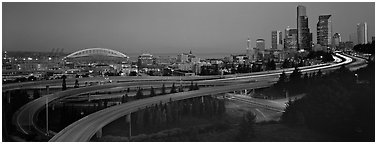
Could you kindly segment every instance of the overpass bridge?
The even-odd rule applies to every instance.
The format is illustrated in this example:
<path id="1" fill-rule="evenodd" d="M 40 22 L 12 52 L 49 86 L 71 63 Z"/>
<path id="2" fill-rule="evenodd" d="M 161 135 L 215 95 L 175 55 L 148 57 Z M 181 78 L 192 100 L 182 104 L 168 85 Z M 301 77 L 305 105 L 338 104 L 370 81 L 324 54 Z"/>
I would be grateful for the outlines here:
<path id="1" fill-rule="evenodd" d="M 172 99 L 177 100 L 194 97 L 200 96 L 201 95 L 214 94 L 218 92 L 223 93 L 242 89 L 246 89 L 254 87 L 259 87 L 263 86 L 267 87 L 271 85 L 274 80 L 275 82 L 282 71 L 286 71 L 286 73 L 291 73 L 293 69 L 284 70 L 278 70 L 269 72 L 265 72 L 261 74 L 250 74 L 240 75 L 236 77 L 231 77 L 218 79 L 202 80 L 197 83 L 213 83 L 226 82 L 230 85 L 227 86 L 211 88 L 204 88 L 194 93 L 192 92 L 184 92 L 184 94 L 181 98 L 179 94 L 175 95 L 168 95 L 158 98 L 158 102 L 165 100 L 164 98 L 171 96 Z M 28 118 L 26 115 L 31 113 L 33 117 L 38 110 L 42 109 L 45 104 L 45 100 L 47 97 L 49 103 L 55 100 L 58 100 L 64 98 L 76 96 L 78 92 L 79 93 L 94 91 L 102 89 L 106 89 L 118 86 L 123 84 L 121 83 L 115 83 L 111 84 L 96 86 L 87 87 L 71 90 L 60 92 L 43 97 L 29 103 L 20 109 L 15 118 L 16 126 L 22 131 L 27 134 L 28 133 L 24 127 L 30 124 L 30 123 L 34 126 L 33 118 Z M 316 71 L 320 69 L 326 69 L 338 67 L 342 65 L 348 64 L 352 62 L 352 59 L 339 54 L 337 55 L 346 59 L 344 62 L 339 63 L 317 67 L 311 67 L 301 68 L 301 71 L 310 72 Z M 51 141 L 70 141 L 68 140 L 75 137 L 65 137 L 70 132 L 62 132 L 65 131 L 69 131 L 68 127 L 57 134 Z M 235 83 L 249 79 L 253 79 L 262 78 L 267 78 L 263 81 L 258 81 L 254 83 L 245 84 L 237 85 Z M 134 82 L 124 83 L 123 82 L 124 86 L 129 85 L 141 85 L 144 83 L 165 83 L 160 81 L 143 81 L 141 82 Z M 81 125 L 75 123 L 69 126 L 69 128 L 77 127 Z M 93 125 L 98 128 L 95 129 L 98 130 L 105 125 L 101 124 L 99 125 Z M 147 104 L 151 104 L 151 101 L 145 102 L 139 105 Z M 94 113 L 90 115 L 101 115 L 100 110 L 98 113 Z M 88 140 L 86 139 L 74 139 L 73 141 Z M 122 105 L 117 105 L 113 109 L 120 107 Z M 132 108 L 138 106 L 136 103 Z M 216 90 L 215 92 L 208 89 Z M 131 108 L 127 107 L 123 109 Z M 80 136 L 83 133 L 79 133 Z M 91 121 L 96 121 L 92 119 Z M 83 121 L 80 120 L 76 122 Z"/>

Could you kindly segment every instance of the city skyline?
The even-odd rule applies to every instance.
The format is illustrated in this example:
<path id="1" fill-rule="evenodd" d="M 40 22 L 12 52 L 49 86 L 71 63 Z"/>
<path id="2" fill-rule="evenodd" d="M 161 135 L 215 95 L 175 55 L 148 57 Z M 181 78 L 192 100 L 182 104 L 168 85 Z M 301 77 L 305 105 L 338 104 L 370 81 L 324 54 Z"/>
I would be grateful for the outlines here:
<path id="1" fill-rule="evenodd" d="M 368 42 L 374 34 L 374 3 L 253 3 L 73 3 L 3 3 L 3 50 L 20 51 L 42 51 L 49 52 L 53 48 L 65 48 L 64 52 L 71 52 L 90 47 L 104 47 L 127 53 L 140 53 L 144 52 L 155 53 L 178 53 L 187 52 L 191 50 L 195 53 L 210 53 L 214 51 L 226 53 L 241 53 L 246 51 L 245 40 L 250 35 L 251 46 L 256 47 L 255 41 L 260 38 L 266 41 L 266 49 L 271 48 L 271 32 L 275 30 L 284 31 L 287 27 L 296 28 L 296 6 L 301 5 L 306 6 L 306 13 L 308 17 L 310 32 L 315 34 L 313 39 L 316 44 L 316 26 L 319 14 L 332 14 L 333 32 L 345 36 L 356 32 L 356 23 L 368 22 Z"/>

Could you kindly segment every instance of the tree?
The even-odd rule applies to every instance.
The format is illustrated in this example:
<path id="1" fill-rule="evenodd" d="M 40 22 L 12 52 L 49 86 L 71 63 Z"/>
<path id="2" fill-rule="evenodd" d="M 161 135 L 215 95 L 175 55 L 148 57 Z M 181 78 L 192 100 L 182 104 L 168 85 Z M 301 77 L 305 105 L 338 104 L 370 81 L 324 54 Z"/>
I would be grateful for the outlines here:
<path id="1" fill-rule="evenodd" d="M 126 94 L 122 96 L 122 103 L 124 103 L 128 102 L 128 94 Z"/>
<path id="2" fill-rule="evenodd" d="M 189 92 L 190 91 L 194 90 L 194 87 L 193 82 L 192 80 L 189 88 Z"/>
<path id="3" fill-rule="evenodd" d="M 137 76 L 137 73 L 135 71 L 131 71 L 129 74 L 129 76 Z"/>
<path id="4" fill-rule="evenodd" d="M 178 89 L 179 92 L 183 92 L 183 87 L 181 83 L 180 86 Z"/>
<path id="5" fill-rule="evenodd" d="M 155 92 L 154 88 L 151 86 L 150 95 L 150 97 L 154 97 L 156 95 Z"/>
<path id="6" fill-rule="evenodd" d="M 199 87 L 197 83 L 195 83 L 194 90 L 199 90 Z"/>
<path id="7" fill-rule="evenodd" d="M 136 95 L 136 99 L 140 99 L 144 98 L 142 91 L 142 88 L 139 87 L 137 92 Z"/>
<path id="8" fill-rule="evenodd" d="M 302 80 L 301 76 L 302 74 L 300 70 L 299 71 L 298 67 L 295 67 L 294 71 L 291 74 L 289 78 L 288 88 L 291 93 L 296 94 L 301 92 L 304 90 L 300 87 L 302 87 Z"/>
<path id="9" fill-rule="evenodd" d="M 77 78 L 75 81 L 74 88 L 79 88 L 79 84 Z"/>
<path id="10" fill-rule="evenodd" d="M 164 95 L 166 94 L 166 90 L 164 89 L 166 89 L 164 84 L 163 83 L 161 90 L 162 91 L 161 94 Z"/>
<path id="11" fill-rule="evenodd" d="M 67 89 L 66 84 L 66 76 L 64 75 L 62 76 L 63 80 L 62 85 L 62 89 L 63 91 Z"/>
<path id="12" fill-rule="evenodd" d="M 175 83 L 173 83 L 171 89 L 170 93 L 176 93 L 177 92 L 175 87 Z"/>
<path id="13" fill-rule="evenodd" d="M 239 132 L 237 136 L 237 140 L 242 141 L 250 141 L 250 137 L 251 138 L 255 137 L 255 129 L 256 115 L 254 114 L 250 111 L 249 111 L 244 114 L 244 115 L 241 123 L 239 128 Z"/>
<path id="14" fill-rule="evenodd" d="M 33 94 L 33 98 L 36 99 L 40 97 L 40 95 L 39 90 L 35 89 L 34 88 Z"/>

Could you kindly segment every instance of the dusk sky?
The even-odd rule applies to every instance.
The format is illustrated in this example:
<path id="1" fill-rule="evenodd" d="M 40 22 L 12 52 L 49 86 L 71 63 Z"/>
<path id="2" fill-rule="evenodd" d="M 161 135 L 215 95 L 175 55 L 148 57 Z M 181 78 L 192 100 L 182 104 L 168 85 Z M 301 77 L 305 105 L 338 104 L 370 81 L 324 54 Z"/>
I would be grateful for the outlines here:
<path id="1" fill-rule="evenodd" d="M 333 33 L 340 33 L 343 41 L 349 40 L 349 35 L 356 32 L 356 23 L 367 22 L 368 26 L 368 40 L 371 41 L 371 37 L 375 35 L 375 6 L 374 2 L 364 3 L 287 3 L 279 2 L 263 3 L 251 2 L 249 3 L 3 3 L 3 50 L 12 51 L 45 51 L 50 52 L 52 48 L 64 48 L 64 52 L 68 53 L 91 47 L 100 47 L 113 49 L 125 53 L 140 53 L 147 52 L 152 54 L 163 53 L 178 53 L 187 52 L 191 50 L 195 53 L 241 53 L 246 51 L 246 39 L 250 35 L 254 48 L 256 39 L 261 38 L 266 39 L 266 47 L 271 47 L 271 31 L 276 30 L 284 31 L 286 27 L 296 28 L 296 8 L 298 4 L 306 6 L 310 29 L 313 34 L 313 40 L 316 41 L 316 26 L 319 14 L 332 14 Z"/>

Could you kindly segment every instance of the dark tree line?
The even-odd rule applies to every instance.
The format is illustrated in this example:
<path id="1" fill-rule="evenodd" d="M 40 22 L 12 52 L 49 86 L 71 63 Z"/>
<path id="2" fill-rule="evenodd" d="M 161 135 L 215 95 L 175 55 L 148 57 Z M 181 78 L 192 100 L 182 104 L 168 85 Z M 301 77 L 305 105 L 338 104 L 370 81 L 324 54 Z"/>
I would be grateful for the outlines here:
<path id="1" fill-rule="evenodd" d="M 236 141 L 244 142 L 251 141 L 255 136 L 255 131 L 256 115 L 254 114 L 250 111 L 244 113 L 242 120 L 239 126 L 239 131 L 236 137 Z"/>
<path id="2" fill-rule="evenodd" d="M 357 84 L 356 78 L 353 72 L 350 71 L 343 66 L 339 69 L 327 75 L 323 75 L 318 72 L 317 75 L 308 76 L 309 78 L 304 82 L 304 86 L 307 85 L 307 89 L 305 89 L 306 96 L 297 100 L 288 102 L 285 111 L 282 116 L 282 122 L 290 125 L 307 127 L 331 135 L 335 137 L 337 141 L 374 141 L 374 79 L 369 81 L 369 84 Z M 371 70 L 366 75 L 372 75 Z"/>
<path id="3" fill-rule="evenodd" d="M 374 55 L 375 51 L 375 47 L 374 40 L 372 43 L 362 44 L 358 44 L 353 47 L 353 51 L 354 50 L 358 52 L 370 54 Z"/>
<path id="4" fill-rule="evenodd" d="M 323 63 L 324 62 L 330 62 L 334 61 L 334 58 L 332 57 L 332 53 L 327 52 L 323 51 L 312 51 L 305 57 L 308 59 L 321 59 Z"/>
<path id="5" fill-rule="evenodd" d="M 185 117 L 190 117 L 190 116 L 194 117 L 203 118 L 214 118 L 221 117 L 225 112 L 225 104 L 224 100 L 222 100 L 208 96 L 200 97 L 178 101 L 171 101 L 167 103 L 163 104 L 163 103 L 153 105 L 144 109 L 140 109 L 140 110 L 131 114 L 131 118 L 133 133 L 133 135 L 144 133 L 153 132 L 168 128 L 170 128 L 181 120 Z"/>

